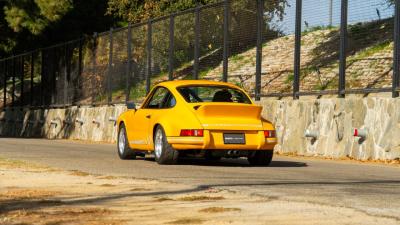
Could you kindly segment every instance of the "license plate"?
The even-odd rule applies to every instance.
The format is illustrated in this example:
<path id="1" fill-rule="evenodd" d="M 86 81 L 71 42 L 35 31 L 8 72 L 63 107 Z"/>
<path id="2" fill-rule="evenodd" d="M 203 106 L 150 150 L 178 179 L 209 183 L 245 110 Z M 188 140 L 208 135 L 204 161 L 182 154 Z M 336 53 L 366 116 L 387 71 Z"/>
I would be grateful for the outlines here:
<path id="1" fill-rule="evenodd" d="M 228 134 L 230 133 L 225 133 L 223 134 L 224 140 L 224 144 L 245 144 L 245 134 L 239 133 L 234 133 Z"/>

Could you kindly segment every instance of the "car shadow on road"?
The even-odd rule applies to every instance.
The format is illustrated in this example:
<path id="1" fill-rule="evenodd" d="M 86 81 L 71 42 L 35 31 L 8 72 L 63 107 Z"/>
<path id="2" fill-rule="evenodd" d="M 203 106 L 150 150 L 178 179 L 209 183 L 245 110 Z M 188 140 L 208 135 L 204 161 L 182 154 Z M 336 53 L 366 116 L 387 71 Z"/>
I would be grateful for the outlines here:
<path id="1" fill-rule="evenodd" d="M 307 163 L 302 162 L 290 161 L 275 161 L 273 160 L 269 166 L 254 166 L 250 165 L 247 161 L 248 160 L 243 158 L 235 159 L 230 159 L 212 160 L 208 160 L 200 158 L 180 158 L 177 165 L 187 165 L 200 166 L 221 167 L 254 167 L 252 168 L 259 167 L 308 167 Z M 154 158 L 145 158 L 146 161 L 155 161 Z"/>

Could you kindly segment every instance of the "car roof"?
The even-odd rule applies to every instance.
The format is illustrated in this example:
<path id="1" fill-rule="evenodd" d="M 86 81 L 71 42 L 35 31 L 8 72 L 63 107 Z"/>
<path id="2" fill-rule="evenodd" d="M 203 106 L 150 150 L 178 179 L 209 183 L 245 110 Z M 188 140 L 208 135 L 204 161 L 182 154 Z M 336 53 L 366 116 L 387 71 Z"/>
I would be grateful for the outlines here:
<path id="1" fill-rule="evenodd" d="M 230 83 L 217 81 L 201 80 L 175 80 L 173 81 L 167 81 L 159 83 L 157 86 L 163 86 L 171 88 L 175 88 L 180 86 L 193 85 L 219 85 L 228 86 L 234 88 L 240 88 Z"/>

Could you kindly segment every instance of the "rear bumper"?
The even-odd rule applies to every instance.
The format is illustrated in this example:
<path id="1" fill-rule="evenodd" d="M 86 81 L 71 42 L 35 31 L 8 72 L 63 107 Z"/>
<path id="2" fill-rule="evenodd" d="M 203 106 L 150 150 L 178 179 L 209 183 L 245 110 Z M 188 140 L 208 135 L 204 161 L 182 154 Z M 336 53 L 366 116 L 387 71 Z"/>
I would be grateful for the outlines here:
<path id="1" fill-rule="evenodd" d="M 172 147 L 178 150 L 198 150 L 202 149 L 215 150 L 272 150 L 277 142 L 277 138 L 264 138 L 264 131 L 214 131 L 204 130 L 204 137 L 167 137 L 168 143 L 172 145 Z M 245 133 L 246 144 L 224 144 L 223 137 L 223 132 L 230 133 Z"/>

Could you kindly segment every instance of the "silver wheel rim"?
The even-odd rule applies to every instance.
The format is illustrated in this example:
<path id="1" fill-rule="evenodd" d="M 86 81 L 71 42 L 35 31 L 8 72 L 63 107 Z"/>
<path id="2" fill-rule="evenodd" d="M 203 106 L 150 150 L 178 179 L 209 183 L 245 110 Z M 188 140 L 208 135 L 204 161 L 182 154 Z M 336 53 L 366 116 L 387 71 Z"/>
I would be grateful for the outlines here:
<path id="1" fill-rule="evenodd" d="M 125 148 L 126 141 L 125 134 L 125 130 L 123 129 L 121 129 L 119 136 L 118 145 L 118 149 L 120 154 L 123 155 Z"/>
<path id="2" fill-rule="evenodd" d="M 160 129 L 158 129 L 156 133 L 155 140 L 155 152 L 156 158 L 160 158 L 162 152 L 163 144 L 163 137 L 162 130 Z"/>

